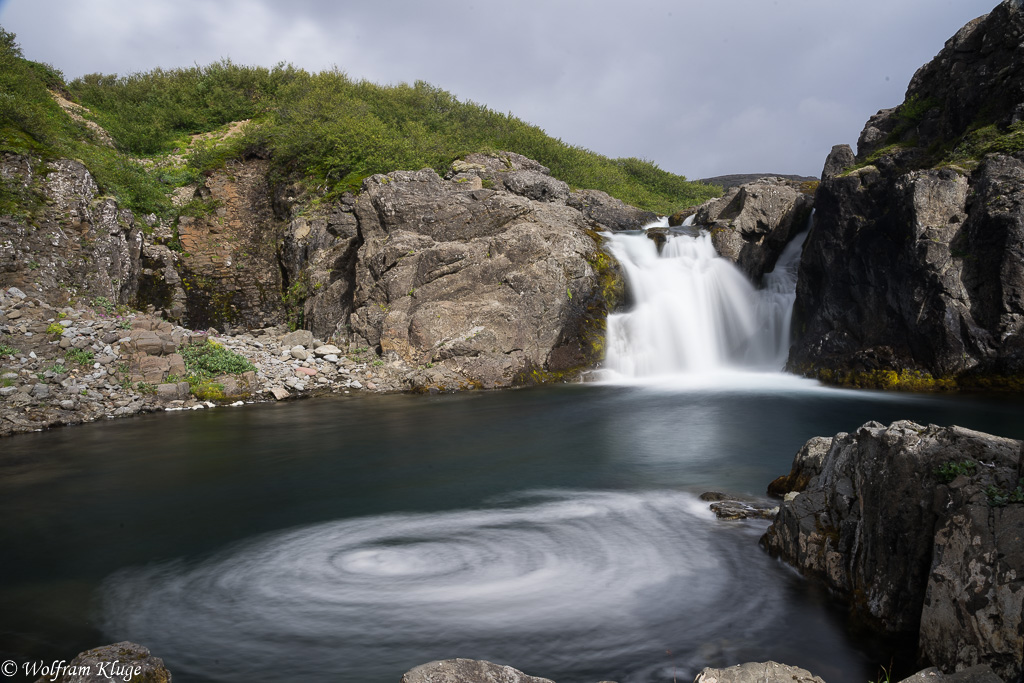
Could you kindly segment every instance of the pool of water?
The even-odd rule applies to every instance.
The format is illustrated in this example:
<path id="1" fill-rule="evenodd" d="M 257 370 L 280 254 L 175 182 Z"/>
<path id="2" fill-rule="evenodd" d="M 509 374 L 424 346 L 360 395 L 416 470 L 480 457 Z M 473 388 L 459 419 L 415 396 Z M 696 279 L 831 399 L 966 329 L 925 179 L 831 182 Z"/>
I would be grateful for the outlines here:
<path id="1" fill-rule="evenodd" d="M 697 496 L 708 489 L 760 497 L 769 481 L 788 471 L 795 452 L 809 437 L 853 430 L 868 420 L 957 424 L 1009 437 L 1024 438 L 1020 399 L 894 395 L 826 390 L 804 381 L 730 381 L 644 386 L 579 385 L 434 397 L 392 396 L 325 399 L 145 416 L 4 439 L 0 452 L 0 660 L 66 660 L 82 649 L 127 638 L 145 645 L 166 661 L 176 681 L 397 681 L 407 668 L 438 658 L 488 658 L 561 683 L 613 680 L 621 683 L 690 680 L 701 667 L 771 659 L 805 667 L 831 683 L 873 680 L 898 644 L 863 641 L 849 632 L 842 608 L 758 547 L 766 523 L 717 521 Z"/>

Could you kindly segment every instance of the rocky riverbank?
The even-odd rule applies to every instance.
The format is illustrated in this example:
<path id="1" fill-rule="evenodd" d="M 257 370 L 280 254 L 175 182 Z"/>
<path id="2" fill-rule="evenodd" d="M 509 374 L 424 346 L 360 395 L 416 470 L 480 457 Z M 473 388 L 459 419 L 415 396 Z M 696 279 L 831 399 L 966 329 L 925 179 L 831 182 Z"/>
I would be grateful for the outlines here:
<path id="1" fill-rule="evenodd" d="M 346 345 L 344 349 L 313 337 L 310 331 L 273 327 L 225 335 L 214 329 L 195 331 L 100 300 L 85 308 L 51 305 L 36 291 L 13 287 L 0 291 L 0 436 L 163 410 L 200 409 L 243 402 L 270 401 L 332 393 L 420 391 L 466 388 L 465 380 L 441 368 L 411 366 L 393 354 L 380 357 L 365 347 Z M 228 373 L 189 383 L 189 371 L 181 351 L 210 342 L 240 355 L 254 367 L 246 372 Z"/>

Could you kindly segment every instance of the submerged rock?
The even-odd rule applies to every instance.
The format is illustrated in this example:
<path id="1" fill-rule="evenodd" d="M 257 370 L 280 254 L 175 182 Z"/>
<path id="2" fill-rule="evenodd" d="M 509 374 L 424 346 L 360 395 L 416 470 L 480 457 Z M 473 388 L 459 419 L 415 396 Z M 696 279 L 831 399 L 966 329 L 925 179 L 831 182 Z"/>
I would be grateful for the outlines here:
<path id="1" fill-rule="evenodd" d="M 957 427 L 924 426 L 902 420 L 886 426 L 870 421 L 852 434 L 835 434 L 819 466 L 812 464 L 804 490 L 781 504 L 779 514 L 761 541 L 767 549 L 847 599 L 855 615 L 885 633 L 917 633 L 921 654 L 945 671 L 986 663 L 1007 680 L 1017 680 L 1024 671 L 1024 492 L 1022 442 Z M 802 452 L 821 452 L 821 437 L 806 445 Z"/>
<path id="2" fill-rule="evenodd" d="M 757 501 L 741 500 L 720 492 L 707 492 L 700 495 L 701 500 L 711 502 L 710 509 L 720 519 L 728 520 L 751 519 L 772 519 L 778 513 L 778 507 Z"/>

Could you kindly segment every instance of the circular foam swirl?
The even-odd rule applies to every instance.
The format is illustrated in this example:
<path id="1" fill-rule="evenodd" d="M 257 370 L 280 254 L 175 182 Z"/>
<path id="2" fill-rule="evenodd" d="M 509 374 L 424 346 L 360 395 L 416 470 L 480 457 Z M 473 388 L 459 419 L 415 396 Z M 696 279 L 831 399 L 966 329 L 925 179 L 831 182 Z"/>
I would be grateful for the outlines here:
<path id="1" fill-rule="evenodd" d="M 493 509 L 425 514 L 391 515 L 331 522 L 261 537 L 191 567 L 182 562 L 120 572 L 106 582 L 103 602 L 105 629 L 110 637 L 136 639 L 192 674 L 219 680 L 278 680 L 285 661 L 289 678 L 336 680 L 339 671 L 360 671 L 351 680 L 393 679 L 397 662 L 420 663 L 433 658 L 502 656 L 522 663 L 608 657 L 644 646 L 644 640 L 685 613 L 695 616 L 703 633 L 723 619 L 714 605 L 742 599 L 728 594 L 743 562 L 719 551 L 707 506 L 684 493 L 560 493 Z M 748 595 L 740 608 L 748 612 L 761 610 L 766 600 Z"/>

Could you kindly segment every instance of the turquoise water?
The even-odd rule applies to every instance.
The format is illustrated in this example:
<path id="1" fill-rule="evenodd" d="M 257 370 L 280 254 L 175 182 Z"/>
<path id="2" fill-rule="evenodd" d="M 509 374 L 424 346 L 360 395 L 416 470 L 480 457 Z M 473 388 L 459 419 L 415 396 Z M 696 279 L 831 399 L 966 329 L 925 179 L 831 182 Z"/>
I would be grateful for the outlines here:
<path id="1" fill-rule="evenodd" d="M 766 524 L 718 521 L 696 497 L 709 489 L 760 497 L 770 479 L 788 471 L 795 451 L 811 436 L 854 430 L 867 420 L 957 424 L 1011 437 L 1024 437 L 1019 399 L 901 396 L 821 390 L 803 382 L 736 382 L 729 389 L 711 385 L 661 388 L 584 385 L 435 397 L 396 396 L 325 399 L 140 417 L 5 439 L 0 461 L 0 658 L 18 661 L 68 659 L 82 649 L 126 638 L 144 644 L 167 663 L 177 681 L 395 681 L 411 666 L 441 657 L 487 658 L 565 683 L 603 680 L 631 682 L 688 680 L 702 667 L 771 659 L 803 666 L 832 683 L 875 679 L 897 644 L 860 641 L 848 632 L 842 609 L 786 567 L 768 558 L 756 543 Z"/>

